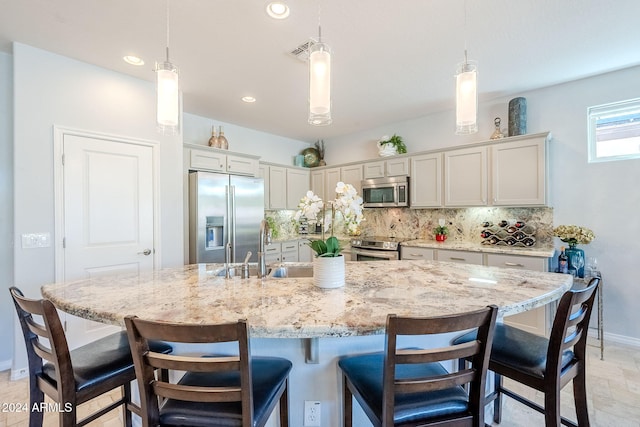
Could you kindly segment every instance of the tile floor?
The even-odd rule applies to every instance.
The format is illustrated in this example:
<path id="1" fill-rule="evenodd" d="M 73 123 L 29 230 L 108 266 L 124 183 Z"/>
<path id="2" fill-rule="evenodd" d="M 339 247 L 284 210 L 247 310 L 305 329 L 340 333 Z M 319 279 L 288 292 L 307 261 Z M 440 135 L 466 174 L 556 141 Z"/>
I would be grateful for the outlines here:
<path id="1" fill-rule="evenodd" d="M 599 348 L 595 339 L 588 349 L 588 364 L 589 408 L 591 425 L 597 427 L 640 427 L 640 349 L 607 342 L 605 349 L 605 361 L 600 360 Z M 28 380 L 9 381 L 9 371 L 0 372 L 0 410 L 0 427 L 17 427 L 28 426 L 28 414 L 21 412 L 7 412 L 6 404 L 28 402 Z M 508 398 L 504 398 L 502 427 L 538 427 L 545 423 L 542 415 Z M 117 408 L 88 426 L 113 427 L 122 426 L 121 410 Z M 568 418 L 575 419 L 571 384 L 564 388 L 562 395 L 562 414 Z M 80 410 L 82 416 L 89 410 L 117 398 L 117 391 L 81 406 Z M 542 395 L 523 386 L 514 385 L 505 380 L 505 385 L 511 385 L 513 390 L 542 403 Z M 58 427 L 57 415 L 51 413 L 46 413 L 44 426 L 49 427 Z"/>

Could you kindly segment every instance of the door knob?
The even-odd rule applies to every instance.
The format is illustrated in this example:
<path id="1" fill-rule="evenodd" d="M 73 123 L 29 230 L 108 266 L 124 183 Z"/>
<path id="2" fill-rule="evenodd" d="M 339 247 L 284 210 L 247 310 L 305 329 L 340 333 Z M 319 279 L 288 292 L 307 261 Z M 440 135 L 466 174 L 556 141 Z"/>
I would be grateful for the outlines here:
<path id="1" fill-rule="evenodd" d="M 151 250 L 149 249 L 145 249 L 144 251 L 136 253 L 138 254 L 142 254 L 146 256 L 150 255 L 151 254 Z"/>

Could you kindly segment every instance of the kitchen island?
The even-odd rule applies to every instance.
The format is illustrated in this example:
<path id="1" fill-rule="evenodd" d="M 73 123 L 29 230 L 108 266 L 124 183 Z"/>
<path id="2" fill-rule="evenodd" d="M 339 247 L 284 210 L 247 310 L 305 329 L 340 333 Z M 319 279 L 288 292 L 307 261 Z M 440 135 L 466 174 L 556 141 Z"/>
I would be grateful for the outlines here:
<path id="1" fill-rule="evenodd" d="M 313 286 L 311 277 L 227 279 L 218 275 L 222 265 L 200 264 L 164 269 L 149 273 L 98 277 L 72 282 L 44 285 L 41 292 L 61 310 L 84 318 L 122 326 L 125 315 L 134 314 L 142 318 L 175 322 L 204 323 L 226 322 L 246 318 L 249 322 L 253 354 L 283 356 L 293 361 L 294 367 L 291 373 L 290 402 L 291 425 L 302 425 L 303 400 L 322 401 L 322 426 L 340 426 L 341 390 L 336 362 L 339 357 L 348 354 L 383 350 L 386 314 L 391 313 L 412 316 L 432 316 L 472 310 L 491 304 L 497 304 L 501 316 L 517 313 L 545 305 L 558 299 L 572 284 L 572 276 L 551 273 L 433 261 L 406 261 L 385 262 L 347 262 L 346 284 L 343 288 L 324 290 Z M 368 425 L 363 415 L 355 411 L 354 425 Z M 319 357 L 311 357 L 314 364 L 307 363 L 315 350 Z M 315 342 L 316 350 L 308 348 Z"/>

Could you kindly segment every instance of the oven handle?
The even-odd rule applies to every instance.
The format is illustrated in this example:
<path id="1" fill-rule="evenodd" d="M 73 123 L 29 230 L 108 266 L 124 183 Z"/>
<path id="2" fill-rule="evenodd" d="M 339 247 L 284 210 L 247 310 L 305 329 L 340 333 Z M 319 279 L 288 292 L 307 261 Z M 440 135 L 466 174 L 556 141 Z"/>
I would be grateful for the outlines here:
<path id="1" fill-rule="evenodd" d="M 398 260 L 399 256 L 397 251 L 381 251 L 361 250 L 352 247 L 351 249 L 352 259 L 355 260 L 357 259 L 357 255 L 372 256 L 379 258 L 382 258 L 390 260 Z"/>

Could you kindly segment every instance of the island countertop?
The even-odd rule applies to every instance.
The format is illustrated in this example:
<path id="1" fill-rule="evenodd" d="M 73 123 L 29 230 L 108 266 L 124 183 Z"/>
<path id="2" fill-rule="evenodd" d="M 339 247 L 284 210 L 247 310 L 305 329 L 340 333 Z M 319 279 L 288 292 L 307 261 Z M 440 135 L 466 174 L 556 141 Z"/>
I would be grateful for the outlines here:
<path id="1" fill-rule="evenodd" d="M 158 270 L 146 273 L 98 277 L 42 286 L 42 294 L 61 310 L 80 317 L 105 323 L 123 325 L 124 316 L 133 315 L 152 320 L 188 323 L 214 323 L 235 321 L 241 318 L 248 319 L 252 337 L 273 338 L 317 338 L 383 334 L 387 313 L 410 316 L 432 316 L 469 311 L 493 304 L 499 306 L 499 315 L 509 315 L 540 307 L 558 299 L 573 283 L 570 275 L 432 261 L 403 260 L 386 262 L 346 262 L 346 284 L 343 288 L 325 290 L 314 286 L 311 278 L 226 278 L 213 275 L 221 264 L 196 264 Z"/>

